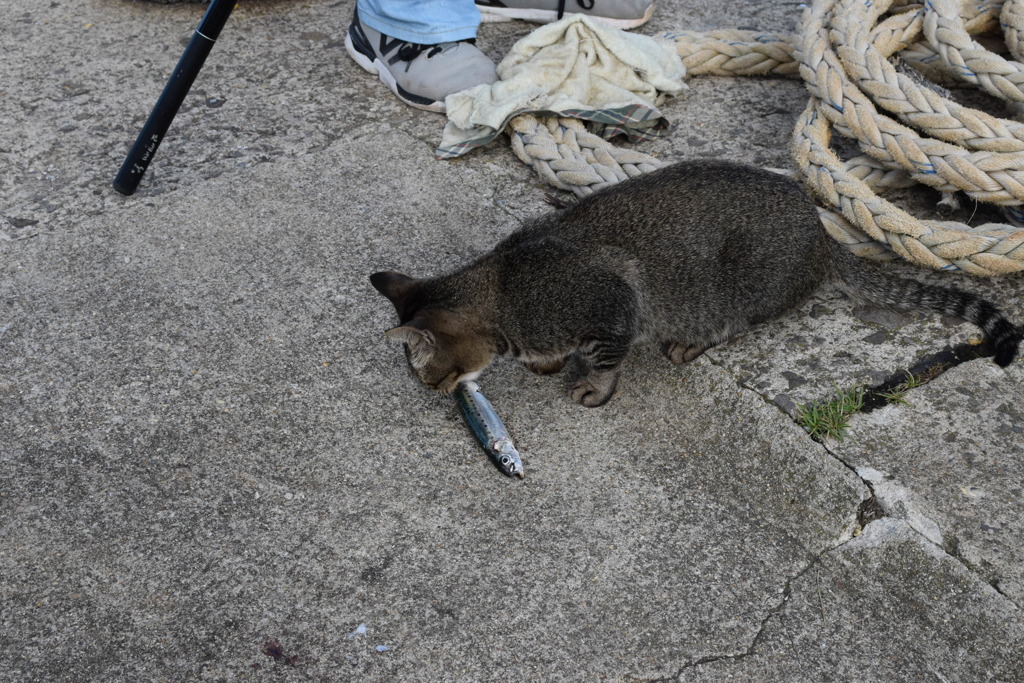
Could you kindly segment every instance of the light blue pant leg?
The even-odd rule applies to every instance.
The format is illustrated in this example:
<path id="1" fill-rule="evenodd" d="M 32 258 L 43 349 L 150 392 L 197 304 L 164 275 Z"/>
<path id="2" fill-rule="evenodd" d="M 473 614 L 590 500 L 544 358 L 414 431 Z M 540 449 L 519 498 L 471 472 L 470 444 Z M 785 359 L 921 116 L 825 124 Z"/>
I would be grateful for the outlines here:
<path id="1" fill-rule="evenodd" d="M 475 38 L 481 15 L 473 0 L 358 0 L 357 8 L 360 21 L 373 29 L 390 37 L 413 43 L 424 44 L 435 44 Z"/>

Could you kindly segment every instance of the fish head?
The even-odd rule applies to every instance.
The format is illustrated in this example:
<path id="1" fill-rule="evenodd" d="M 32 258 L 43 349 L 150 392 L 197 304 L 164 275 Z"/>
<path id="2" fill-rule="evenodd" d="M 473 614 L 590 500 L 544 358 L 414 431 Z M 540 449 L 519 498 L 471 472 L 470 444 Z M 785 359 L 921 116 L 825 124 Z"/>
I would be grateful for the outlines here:
<path id="1" fill-rule="evenodd" d="M 525 474 L 520 456 L 518 452 L 507 439 L 503 439 L 496 442 L 493 447 L 495 452 L 495 460 L 500 470 L 507 475 L 513 477 L 524 478 Z"/>

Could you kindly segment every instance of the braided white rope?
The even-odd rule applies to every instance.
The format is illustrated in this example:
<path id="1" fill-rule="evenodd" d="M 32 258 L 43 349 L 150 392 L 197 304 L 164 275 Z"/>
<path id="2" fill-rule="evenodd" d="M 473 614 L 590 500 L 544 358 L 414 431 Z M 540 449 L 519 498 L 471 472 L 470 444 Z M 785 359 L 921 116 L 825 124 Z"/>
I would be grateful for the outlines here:
<path id="1" fill-rule="evenodd" d="M 986 49 L 970 37 L 960 16 L 962 2 L 955 0 L 927 0 L 924 9 L 924 33 L 929 43 L 953 69 L 953 73 L 964 80 L 980 86 L 991 94 L 1010 101 L 1024 101 L 1024 66 L 1016 62 L 1006 60 Z"/>
<path id="2" fill-rule="evenodd" d="M 955 221 L 918 220 L 877 195 L 878 190 L 919 182 L 948 193 L 960 189 L 976 199 L 1013 207 L 1024 202 L 1024 125 L 962 106 L 893 67 L 888 58 L 896 53 L 917 68 L 955 72 L 1012 101 L 1024 101 L 1024 66 L 1007 67 L 969 36 L 993 28 L 1002 17 L 1009 43 L 1018 39 L 1010 33 L 1024 29 L 1024 0 L 975 2 L 951 0 L 927 0 L 926 6 L 894 5 L 893 0 L 816 0 L 806 12 L 800 36 L 792 37 L 746 31 L 670 32 L 687 69 L 693 75 L 769 75 L 802 77 L 813 96 L 794 133 L 793 156 L 806 183 L 830 210 L 822 210 L 823 223 L 831 235 L 859 255 L 874 257 L 897 255 L 920 265 L 987 275 L 1024 271 L 1024 231 L 1009 225 L 989 224 L 974 228 Z M 587 130 L 576 119 L 520 116 L 509 125 L 514 152 L 552 186 L 582 195 L 663 165 L 656 157 L 615 147 Z M 856 140 L 866 154 L 843 163 L 828 146 L 832 129 Z"/>
<path id="3" fill-rule="evenodd" d="M 897 163 L 918 180 L 946 191 L 950 186 L 966 190 L 976 198 L 999 203 L 1018 203 L 1024 196 L 1024 152 L 972 152 L 954 144 L 919 136 L 913 130 L 879 114 L 872 101 L 853 84 L 844 66 L 863 64 L 872 58 L 861 33 L 852 32 L 862 42 L 847 47 L 843 64 L 833 50 L 825 25 L 839 24 L 830 36 L 843 46 L 843 26 L 849 29 L 851 18 L 845 14 L 841 20 L 831 14 L 842 7 L 857 13 L 850 0 L 817 0 L 804 17 L 801 73 L 814 96 L 794 134 L 794 157 L 809 186 L 828 207 L 841 212 L 854 226 L 875 239 L 886 243 L 904 259 L 934 268 L 953 269 L 988 275 L 1024 270 L 1024 232 L 1012 226 L 988 225 L 973 229 L 963 223 L 919 220 L 877 196 L 868 188 L 846 173 L 828 146 L 830 122 L 841 133 L 851 132 L 864 151 L 884 164 Z M 940 98 L 919 97 L 921 107 L 943 105 Z M 947 108 L 929 124 L 949 123 L 952 118 Z M 884 78 L 900 83 L 892 69 Z M 960 145 L 974 138 L 958 135 Z M 878 83 L 862 71 L 863 81 Z M 859 57 L 852 54 L 855 48 L 864 51 Z M 992 144 L 992 138 L 982 137 L 986 144 Z"/>
<path id="4" fill-rule="evenodd" d="M 800 72 L 811 93 L 825 104 L 820 110 L 843 136 L 855 138 L 865 153 L 887 164 L 896 164 L 908 171 L 916 181 L 943 191 L 962 190 L 975 199 L 998 204 L 1018 204 L 1024 200 L 1024 152 L 999 154 L 983 151 L 973 152 L 945 141 L 920 136 L 911 128 L 880 114 L 873 101 L 848 78 L 843 64 L 830 43 L 826 23 L 839 4 L 838 0 L 817 0 L 806 14 L 802 31 L 803 45 L 800 54 Z"/>
<path id="5" fill-rule="evenodd" d="M 918 220 L 876 194 L 870 186 L 844 170 L 844 164 L 829 147 L 830 134 L 827 118 L 822 115 L 823 104 L 812 100 L 798 122 L 794 138 L 794 155 L 810 189 L 827 205 L 837 210 L 862 233 L 877 241 L 888 245 L 900 256 L 908 261 L 938 269 L 958 269 L 978 275 L 993 275 L 1020 271 L 1024 262 L 1024 231 L 1010 226 L 990 224 L 976 228 L 950 221 L 926 221 Z M 831 234 L 843 243 L 851 241 L 836 234 L 845 226 L 825 223 Z"/>
<path id="6" fill-rule="evenodd" d="M 689 75 L 746 76 L 754 75 L 796 77 L 798 70 L 791 38 L 783 35 L 758 33 L 750 31 L 721 30 L 703 33 L 687 31 L 669 32 L 663 36 L 676 41 L 677 51 Z"/>
<path id="7" fill-rule="evenodd" d="M 1005 43 L 1010 52 L 1017 61 L 1024 62 L 1024 4 L 1019 0 L 1008 0 L 1003 6 L 1000 16 L 1000 23 L 1003 28 Z"/>
<path id="8" fill-rule="evenodd" d="M 907 124 L 930 136 L 974 150 L 1001 152 L 1024 152 L 1024 124 L 1014 121 L 1005 121 L 959 104 L 931 88 L 921 85 L 911 76 L 898 72 L 888 58 L 907 43 L 919 37 L 923 20 L 922 13 L 905 14 L 892 18 L 885 27 L 881 25 L 869 32 L 868 27 L 873 26 L 890 3 L 882 0 L 868 7 L 862 0 L 842 0 L 839 10 L 832 19 L 831 40 L 850 80 L 878 106 L 896 115 Z"/>
<path id="9" fill-rule="evenodd" d="M 513 151 L 525 163 L 533 168 L 543 180 L 554 187 L 583 196 L 631 177 L 652 171 L 665 164 L 655 157 L 632 149 L 615 147 L 602 138 L 587 131 L 583 122 L 577 119 L 565 117 L 537 117 L 533 115 L 521 115 L 514 118 L 509 125 Z"/>

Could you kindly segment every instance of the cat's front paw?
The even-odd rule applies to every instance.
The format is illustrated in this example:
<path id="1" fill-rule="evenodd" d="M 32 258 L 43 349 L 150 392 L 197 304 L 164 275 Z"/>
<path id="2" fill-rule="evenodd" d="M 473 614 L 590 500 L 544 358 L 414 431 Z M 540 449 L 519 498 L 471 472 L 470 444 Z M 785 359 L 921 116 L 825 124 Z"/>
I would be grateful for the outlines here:
<path id="1" fill-rule="evenodd" d="M 615 391 L 617 383 L 618 375 L 616 374 L 607 379 L 602 377 L 595 381 L 593 376 L 576 380 L 569 385 L 569 396 L 576 402 L 587 407 L 597 407 L 603 405 L 611 398 Z"/>

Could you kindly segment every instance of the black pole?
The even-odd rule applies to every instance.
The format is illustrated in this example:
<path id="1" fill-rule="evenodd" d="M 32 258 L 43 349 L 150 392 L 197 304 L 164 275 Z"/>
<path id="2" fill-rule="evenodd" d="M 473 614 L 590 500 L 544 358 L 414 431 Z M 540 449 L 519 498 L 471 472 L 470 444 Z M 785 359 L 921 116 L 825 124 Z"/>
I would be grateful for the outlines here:
<path id="1" fill-rule="evenodd" d="M 125 195 L 133 194 L 198 74 L 235 5 L 237 0 L 212 0 L 206 12 L 148 118 L 115 178 L 113 185 L 116 190 Z"/>

